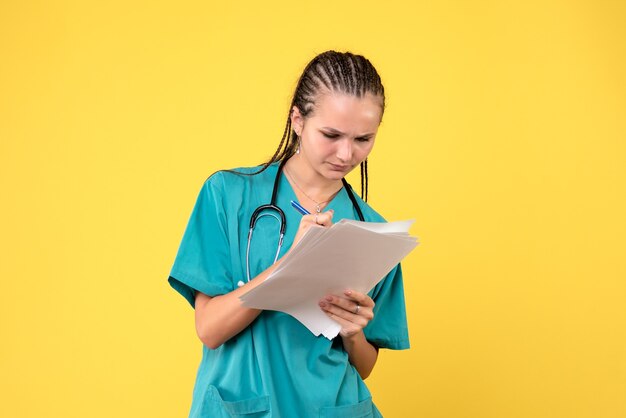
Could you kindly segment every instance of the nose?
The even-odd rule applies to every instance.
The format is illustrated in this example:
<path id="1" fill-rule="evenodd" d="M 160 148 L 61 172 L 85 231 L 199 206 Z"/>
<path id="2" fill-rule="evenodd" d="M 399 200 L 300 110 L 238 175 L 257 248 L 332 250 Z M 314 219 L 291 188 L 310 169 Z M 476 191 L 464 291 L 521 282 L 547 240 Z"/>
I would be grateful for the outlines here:
<path id="1" fill-rule="evenodd" d="M 336 154 L 336 157 L 343 162 L 347 162 L 351 161 L 352 157 L 352 143 L 349 139 L 345 139 L 338 142 L 338 146 Z"/>

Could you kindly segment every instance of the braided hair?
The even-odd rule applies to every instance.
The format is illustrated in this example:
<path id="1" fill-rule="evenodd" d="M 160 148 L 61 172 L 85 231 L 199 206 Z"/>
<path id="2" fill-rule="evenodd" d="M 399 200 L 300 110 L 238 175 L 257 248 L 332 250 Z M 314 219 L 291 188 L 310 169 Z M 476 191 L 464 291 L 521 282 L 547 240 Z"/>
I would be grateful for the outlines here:
<path id="1" fill-rule="evenodd" d="M 297 84 L 292 100 L 281 140 L 273 156 L 266 162 L 262 164 L 260 170 L 253 174 L 261 173 L 273 163 L 285 161 L 295 154 L 298 144 L 298 135 L 292 130 L 291 121 L 291 115 L 294 105 L 298 108 L 304 118 L 313 111 L 316 99 L 322 89 L 354 96 L 361 99 L 367 93 L 381 98 L 381 106 L 384 113 L 385 102 L 384 89 L 380 77 L 372 64 L 365 57 L 347 52 L 343 53 L 330 50 L 322 53 L 311 60 L 305 68 Z M 368 177 L 367 170 L 367 159 L 360 164 L 361 180 L 361 196 L 367 202 Z"/>

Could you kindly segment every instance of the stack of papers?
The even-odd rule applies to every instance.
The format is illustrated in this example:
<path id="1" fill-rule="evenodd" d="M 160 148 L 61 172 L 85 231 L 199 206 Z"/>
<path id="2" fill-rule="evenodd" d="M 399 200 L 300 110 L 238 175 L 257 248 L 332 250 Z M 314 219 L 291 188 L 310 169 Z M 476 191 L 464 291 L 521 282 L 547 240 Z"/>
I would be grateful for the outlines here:
<path id="1" fill-rule="evenodd" d="M 329 228 L 317 227 L 310 228 L 301 240 L 284 258 L 278 268 L 261 284 L 240 297 L 244 306 L 252 308 L 285 312 L 296 318 L 316 336 L 321 334 L 330 339 L 338 335 L 341 327 L 337 322 L 328 317 L 318 304 L 323 297 L 329 294 L 342 295 L 346 289 L 367 293 L 409 253 L 417 246 L 417 239 L 409 235 L 408 231 L 413 221 L 404 221 L 388 223 L 374 223 L 349 220 L 342 220 Z"/>

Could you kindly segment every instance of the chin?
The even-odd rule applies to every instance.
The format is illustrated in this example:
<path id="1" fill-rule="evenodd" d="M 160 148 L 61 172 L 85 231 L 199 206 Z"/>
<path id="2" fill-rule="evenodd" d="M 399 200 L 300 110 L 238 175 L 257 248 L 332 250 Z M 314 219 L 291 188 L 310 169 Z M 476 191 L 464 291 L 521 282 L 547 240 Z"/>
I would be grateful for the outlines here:
<path id="1" fill-rule="evenodd" d="M 329 170 L 327 170 L 325 174 L 325 177 L 330 180 L 340 180 L 346 176 L 350 171 Z"/>
<path id="2" fill-rule="evenodd" d="M 340 180 L 350 173 L 355 167 L 353 166 L 347 167 L 344 169 L 334 169 L 332 164 L 323 164 L 317 171 L 325 178 L 333 181 Z"/>

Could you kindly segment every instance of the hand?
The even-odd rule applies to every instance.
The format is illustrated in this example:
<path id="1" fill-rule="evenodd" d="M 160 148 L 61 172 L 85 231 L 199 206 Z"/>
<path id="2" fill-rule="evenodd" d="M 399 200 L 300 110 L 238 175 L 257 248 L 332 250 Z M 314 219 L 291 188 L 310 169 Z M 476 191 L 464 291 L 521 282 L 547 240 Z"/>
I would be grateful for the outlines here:
<path id="1" fill-rule="evenodd" d="M 292 246 L 292 248 L 300 241 L 309 228 L 318 226 L 325 227 L 330 227 L 332 224 L 332 219 L 334 212 L 333 210 L 328 210 L 330 211 L 314 214 L 304 215 L 301 220 L 298 230 L 296 233 Z"/>
<path id="2" fill-rule="evenodd" d="M 351 337 L 361 332 L 374 317 L 373 309 L 375 305 L 374 301 L 366 294 L 350 290 L 346 290 L 343 295 L 328 295 L 319 302 L 319 305 L 326 314 L 341 325 L 340 335 L 343 337 Z"/>

